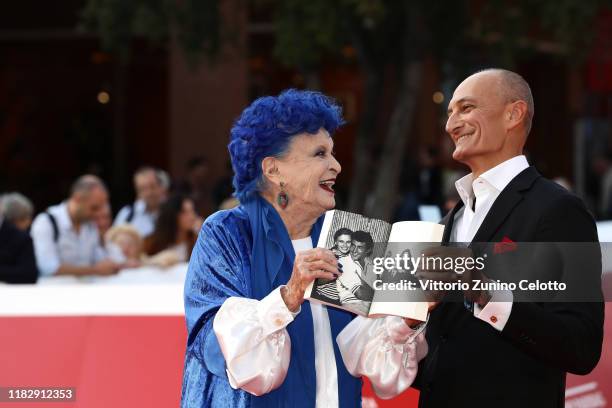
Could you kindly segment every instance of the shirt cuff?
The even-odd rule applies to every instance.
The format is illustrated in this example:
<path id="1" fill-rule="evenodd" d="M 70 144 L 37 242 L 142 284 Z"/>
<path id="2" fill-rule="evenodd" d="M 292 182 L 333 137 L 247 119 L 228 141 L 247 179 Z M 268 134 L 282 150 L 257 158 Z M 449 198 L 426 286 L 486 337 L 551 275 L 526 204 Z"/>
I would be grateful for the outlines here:
<path id="1" fill-rule="evenodd" d="M 396 316 L 387 316 L 385 320 L 387 331 L 392 341 L 396 344 L 413 343 L 418 335 L 425 330 L 430 315 L 427 316 L 427 321 L 423 322 L 413 329 L 407 325 L 403 319 Z"/>
<path id="2" fill-rule="evenodd" d="M 482 309 L 476 302 L 474 305 L 474 316 L 488 323 L 496 329 L 501 332 L 504 328 L 510 316 L 513 303 L 513 295 L 511 291 L 507 290 L 501 291 L 494 291 L 490 300 Z"/>
<path id="3" fill-rule="evenodd" d="M 301 310 L 301 306 L 295 314 L 289 310 L 284 301 L 280 292 L 281 285 L 257 303 L 257 313 L 259 318 L 263 325 L 264 331 L 264 335 L 266 336 L 284 328 L 290 323 L 292 322 L 297 315 Z"/>

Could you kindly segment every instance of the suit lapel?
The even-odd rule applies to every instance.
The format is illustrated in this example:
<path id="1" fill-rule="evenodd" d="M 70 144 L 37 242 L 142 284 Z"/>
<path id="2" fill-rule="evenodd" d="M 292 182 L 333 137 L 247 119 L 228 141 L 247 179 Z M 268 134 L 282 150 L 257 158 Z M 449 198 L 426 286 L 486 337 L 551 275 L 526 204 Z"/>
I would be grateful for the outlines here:
<path id="1" fill-rule="evenodd" d="M 529 167 L 514 178 L 506 187 L 498 197 L 487 215 L 483 221 L 472 242 L 485 242 L 491 239 L 496 231 L 507 218 L 515 207 L 522 199 L 523 195 L 523 191 L 529 189 L 533 183 L 540 175 L 533 167 Z M 463 295 L 456 292 L 449 292 L 442 302 L 432 313 L 433 321 L 443 325 L 448 330 L 459 327 L 461 321 L 460 317 L 470 312 L 461 303 Z M 450 213 L 445 216 L 441 222 L 445 226 L 442 243 L 449 243 L 455 216 L 459 210 L 463 207 L 463 200 L 459 201 Z"/>
<path id="2" fill-rule="evenodd" d="M 451 211 L 442 219 L 441 223 L 445 226 L 443 234 L 442 243 L 446 243 L 450 242 L 450 238 L 452 230 L 454 224 L 454 220 L 457 213 L 463 206 L 463 202 L 460 198 L 457 203 Z"/>
<path id="3" fill-rule="evenodd" d="M 487 242 L 491 240 L 495 233 L 504 222 L 518 203 L 523 199 L 523 191 L 529 189 L 533 183 L 540 175 L 534 167 L 530 166 L 514 178 L 499 195 L 476 233 L 472 242 Z"/>

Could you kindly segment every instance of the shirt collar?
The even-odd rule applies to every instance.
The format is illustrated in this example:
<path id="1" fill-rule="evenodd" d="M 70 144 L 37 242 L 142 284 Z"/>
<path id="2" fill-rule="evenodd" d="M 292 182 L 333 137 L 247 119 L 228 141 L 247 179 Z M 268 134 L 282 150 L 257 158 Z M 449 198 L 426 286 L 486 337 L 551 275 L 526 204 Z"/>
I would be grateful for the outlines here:
<path id="1" fill-rule="evenodd" d="M 146 204 L 142 199 L 139 199 L 135 201 L 134 205 L 134 209 L 135 213 L 140 214 L 146 214 L 152 216 L 156 216 L 158 212 L 151 212 L 147 211 Z"/>
<path id="2" fill-rule="evenodd" d="M 473 181 L 473 176 L 471 172 L 470 174 L 466 175 L 455 182 L 456 189 L 460 197 L 463 202 L 465 207 L 471 207 L 470 202 L 470 198 L 474 196 L 472 183 Z"/>
<path id="3" fill-rule="evenodd" d="M 58 225 L 65 229 L 73 229 L 73 225 L 71 220 L 70 217 L 68 209 L 68 205 L 66 201 L 65 201 L 58 205 L 60 206 L 59 207 L 57 213 L 56 213 Z"/>
<path id="4" fill-rule="evenodd" d="M 145 213 L 146 211 L 146 206 L 145 202 L 141 199 L 138 199 L 134 204 L 134 211 L 138 213 Z"/>
<path id="5" fill-rule="evenodd" d="M 480 177 L 484 179 L 497 189 L 499 192 L 503 191 L 508 184 L 519 174 L 524 170 L 529 167 L 526 157 L 523 155 L 519 155 L 505 161 L 483 173 Z"/>
<path id="6" fill-rule="evenodd" d="M 58 208 L 55 214 L 57 222 L 59 227 L 64 230 L 68 229 L 70 230 L 74 230 L 74 226 L 70 217 L 68 210 L 68 203 L 69 202 L 65 201 L 58 205 Z M 90 225 L 93 225 L 91 221 L 81 223 L 81 228 L 89 228 Z"/>
<path id="7" fill-rule="evenodd" d="M 529 167 L 526 157 L 523 155 L 518 155 L 501 163 L 481 174 L 478 178 L 474 178 L 473 173 L 468 174 L 455 182 L 456 189 L 461 199 L 466 207 L 470 207 L 470 201 L 474 195 L 474 190 L 473 186 L 477 179 L 484 179 L 488 184 L 499 192 L 503 191 L 508 184 L 519 174 L 524 170 Z"/>

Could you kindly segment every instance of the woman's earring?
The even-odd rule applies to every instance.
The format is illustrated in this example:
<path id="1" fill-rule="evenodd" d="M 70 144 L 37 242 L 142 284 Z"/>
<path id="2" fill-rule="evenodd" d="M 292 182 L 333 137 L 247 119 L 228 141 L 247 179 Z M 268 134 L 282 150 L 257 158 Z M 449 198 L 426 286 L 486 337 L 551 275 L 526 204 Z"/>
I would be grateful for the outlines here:
<path id="1" fill-rule="evenodd" d="M 284 182 L 280 182 L 280 192 L 278 193 L 277 200 L 278 205 L 284 210 L 287 206 L 289 201 L 289 197 L 285 191 L 285 184 Z"/>

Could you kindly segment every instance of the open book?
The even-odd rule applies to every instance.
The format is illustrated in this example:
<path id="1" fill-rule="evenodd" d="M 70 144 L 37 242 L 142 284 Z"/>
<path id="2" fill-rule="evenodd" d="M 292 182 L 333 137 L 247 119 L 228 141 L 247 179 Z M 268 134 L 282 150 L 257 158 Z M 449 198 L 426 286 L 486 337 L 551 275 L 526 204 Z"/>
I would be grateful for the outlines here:
<path id="1" fill-rule="evenodd" d="M 425 321 L 427 316 L 428 304 L 418 289 L 411 291 L 397 291 L 393 294 L 388 290 L 380 290 L 382 282 L 406 282 L 417 279 L 406 269 L 382 266 L 386 259 L 400 256 L 406 259 L 414 259 L 422 249 L 440 244 L 445 226 L 436 223 L 416 221 L 397 222 L 393 224 L 344 211 L 333 210 L 327 212 L 317 246 L 332 249 L 342 267 L 342 275 L 334 280 L 317 279 L 306 289 L 305 298 L 309 300 L 340 308 L 361 315 L 373 317 L 388 315 L 393 315 Z"/>

